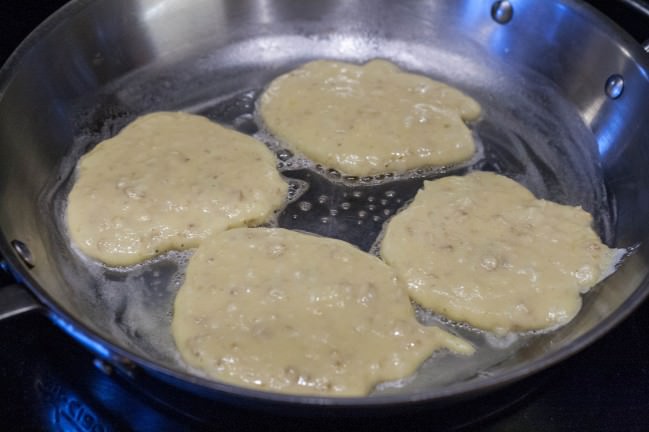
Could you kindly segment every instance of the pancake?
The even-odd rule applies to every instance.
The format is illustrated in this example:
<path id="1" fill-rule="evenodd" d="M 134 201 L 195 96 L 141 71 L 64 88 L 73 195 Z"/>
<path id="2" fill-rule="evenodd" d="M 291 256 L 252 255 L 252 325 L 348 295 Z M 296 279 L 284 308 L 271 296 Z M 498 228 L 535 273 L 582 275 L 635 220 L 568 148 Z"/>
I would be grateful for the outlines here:
<path id="1" fill-rule="evenodd" d="M 160 112 L 139 117 L 114 137 L 100 143 L 79 161 L 76 180 L 69 195 L 66 215 L 69 234 L 74 244 L 85 254 L 111 266 L 121 266 L 135 264 L 168 250 L 193 248 L 212 233 L 232 227 L 257 224 L 267 221 L 285 202 L 288 187 L 277 171 L 274 155 L 261 143 L 247 136 L 216 124 L 201 116 L 182 113 Z"/>
<path id="2" fill-rule="evenodd" d="M 334 61 L 320 60 L 308 63 L 272 81 L 259 100 L 259 112 L 268 131 L 290 149 L 303 154 L 315 162 L 352 176 L 366 176 L 389 172 L 401 172 L 419 167 L 455 164 L 471 158 L 476 150 L 471 133 L 464 122 L 477 119 L 480 114 L 480 107 L 476 101 L 454 88 L 426 77 L 402 71 L 396 65 L 384 60 L 373 60 L 363 66 Z"/>
<path id="3" fill-rule="evenodd" d="M 360 396 L 368 394 L 377 383 L 409 376 L 435 351 L 445 348 L 461 354 L 472 354 L 471 345 L 439 328 L 423 326 L 417 322 L 405 290 L 397 284 L 394 272 L 375 256 L 365 253 L 345 242 L 276 228 L 239 228 L 213 235 L 201 244 L 189 262 L 185 280 L 176 297 L 172 325 L 174 339 L 184 361 L 208 376 L 223 382 L 267 391 L 296 394 L 343 396 Z"/>
<path id="4" fill-rule="evenodd" d="M 381 256 L 397 273 L 401 281 L 407 285 L 411 297 L 422 306 L 457 321 L 466 322 L 477 328 L 503 333 L 510 331 L 542 330 L 565 324 L 575 316 L 581 307 L 581 294 L 586 292 L 612 269 L 616 252 L 603 244 L 591 227 L 592 216 L 580 208 L 562 205 L 535 198 L 531 192 L 511 179 L 492 173 L 477 172 L 461 177 L 453 176 L 426 182 L 409 206 L 389 221 L 381 246 Z"/>

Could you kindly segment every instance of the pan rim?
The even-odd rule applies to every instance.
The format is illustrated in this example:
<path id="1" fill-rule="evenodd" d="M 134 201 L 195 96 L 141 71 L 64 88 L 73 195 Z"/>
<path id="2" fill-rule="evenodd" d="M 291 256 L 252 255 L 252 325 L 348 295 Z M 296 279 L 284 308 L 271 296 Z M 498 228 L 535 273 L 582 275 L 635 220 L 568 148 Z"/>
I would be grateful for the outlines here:
<path id="1" fill-rule="evenodd" d="M 649 297 L 649 276 L 645 277 L 630 297 L 625 300 L 614 313 L 607 317 L 593 328 L 570 343 L 556 351 L 515 367 L 505 372 L 492 376 L 481 378 L 479 387 L 474 380 L 463 381 L 408 395 L 378 395 L 358 397 L 313 396 L 282 394 L 240 387 L 215 381 L 185 372 L 174 370 L 142 357 L 114 344 L 81 322 L 52 299 L 31 276 L 25 266 L 9 251 L 6 240 L 3 235 L 0 241 L 0 251 L 8 262 L 11 269 L 20 275 L 21 281 L 37 298 L 45 307 L 45 314 L 52 322 L 96 354 L 105 357 L 109 361 L 121 358 L 127 359 L 147 373 L 153 372 L 158 375 L 220 393 L 262 403 L 285 404 L 307 406 L 362 408 L 378 408 L 416 403 L 430 403 L 448 401 L 458 398 L 467 398 L 489 392 L 536 374 L 578 353 L 600 338 L 627 317 L 642 303 Z"/>

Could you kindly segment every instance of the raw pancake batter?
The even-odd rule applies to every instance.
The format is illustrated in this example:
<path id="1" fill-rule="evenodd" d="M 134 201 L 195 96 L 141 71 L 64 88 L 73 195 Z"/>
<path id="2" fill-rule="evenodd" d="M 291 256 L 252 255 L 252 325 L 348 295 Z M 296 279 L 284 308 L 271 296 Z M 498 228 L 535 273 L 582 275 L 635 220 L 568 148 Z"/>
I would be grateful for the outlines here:
<path id="1" fill-rule="evenodd" d="M 476 101 L 451 87 L 423 76 L 407 73 L 386 60 L 374 60 L 362 66 L 346 63 L 322 60 L 309 63 L 274 80 L 262 96 L 259 107 L 262 118 L 269 131 L 290 149 L 302 153 L 315 162 L 338 170 L 347 175 L 363 176 L 389 172 L 398 172 L 425 166 L 454 164 L 471 158 L 475 151 L 475 146 L 471 133 L 463 121 L 476 120 L 480 114 L 480 108 Z"/>
<path id="2" fill-rule="evenodd" d="M 218 125 L 201 116 L 182 113 L 160 112 L 140 117 L 114 137 L 100 143 L 79 161 L 77 180 L 68 197 L 67 218 L 69 233 L 73 241 L 84 253 L 109 265 L 117 266 L 135 264 L 166 250 L 193 248 L 211 233 L 235 226 L 257 224 L 266 221 L 285 201 L 288 186 L 277 173 L 275 157 L 264 145 L 245 135 Z"/>
<path id="3" fill-rule="evenodd" d="M 381 247 L 381 255 L 408 287 L 411 297 L 423 306 L 457 321 L 465 321 L 476 327 L 497 332 L 543 329 L 567 323 L 577 314 L 581 305 L 580 295 L 599 281 L 612 265 L 614 251 L 605 246 L 591 228 L 592 217 L 580 208 L 562 205 L 535 198 L 532 193 L 512 180 L 494 173 L 476 172 L 462 177 L 448 177 L 425 183 L 409 207 L 390 220 Z"/>
<path id="4" fill-rule="evenodd" d="M 471 345 L 439 328 L 423 326 L 417 322 L 405 290 L 397 284 L 394 272 L 376 257 L 361 251 L 345 242 L 281 229 L 241 228 L 216 234 L 204 241 L 190 260 L 185 281 L 176 298 L 172 328 L 177 347 L 186 363 L 221 381 L 267 391 L 300 394 L 346 396 L 367 395 L 377 383 L 407 376 L 413 373 L 421 363 L 435 351 L 444 348 L 463 354 L 473 353 Z"/>

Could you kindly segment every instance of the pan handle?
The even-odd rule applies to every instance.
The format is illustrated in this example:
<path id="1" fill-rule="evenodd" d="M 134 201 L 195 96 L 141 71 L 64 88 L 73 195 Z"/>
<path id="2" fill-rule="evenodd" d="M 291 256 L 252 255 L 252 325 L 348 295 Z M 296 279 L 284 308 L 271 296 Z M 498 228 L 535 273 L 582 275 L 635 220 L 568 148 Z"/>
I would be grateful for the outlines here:
<path id="1" fill-rule="evenodd" d="M 0 256 L 0 321 L 21 314 L 36 310 L 43 310 L 43 306 L 38 301 L 29 291 L 26 287 L 15 282 L 9 271 L 5 261 Z"/>
<path id="2" fill-rule="evenodd" d="M 0 254 L 0 322 L 11 317 L 33 311 L 39 311 L 48 317 L 53 323 L 87 348 L 96 356 L 95 365 L 105 373 L 110 374 L 115 371 L 129 378 L 133 378 L 137 369 L 134 363 L 129 359 L 113 352 L 92 337 L 79 330 L 76 325 L 69 322 L 53 313 L 48 313 L 49 309 L 37 299 L 26 286 L 20 283 L 20 276 L 13 274 L 10 267 Z"/>

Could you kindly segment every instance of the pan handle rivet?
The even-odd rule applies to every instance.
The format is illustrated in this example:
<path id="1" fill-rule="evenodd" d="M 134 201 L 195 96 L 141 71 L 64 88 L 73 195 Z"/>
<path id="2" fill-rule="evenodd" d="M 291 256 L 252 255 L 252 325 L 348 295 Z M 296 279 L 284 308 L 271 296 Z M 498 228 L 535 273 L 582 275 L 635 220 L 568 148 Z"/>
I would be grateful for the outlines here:
<path id="1" fill-rule="evenodd" d="M 612 99 L 617 99 L 622 95 L 624 88 L 624 80 L 622 76 L 618 74 L 614 74 L 609 77 L 606 81 L 605 86 L 605 91 L 608 96 Z"/>
<path id="2" fill-rule="evenodd" d="M 494 20 L 495 21 L 500 24 L 506 24 L 512 20 L 513 16 L 513 7 L 510 1 L 506 0 L 500 0 L 493 3 L 491 9 L 491 15 Z"/>
<path id="3" fill-rule="evenodd" d="M 33 257 L 29 249 L 26 244 L 18 240 L 14 240 L 10 243 L 14 249 L 25 265 L 29 268 L 34 268 L 34 262 Z"/>

